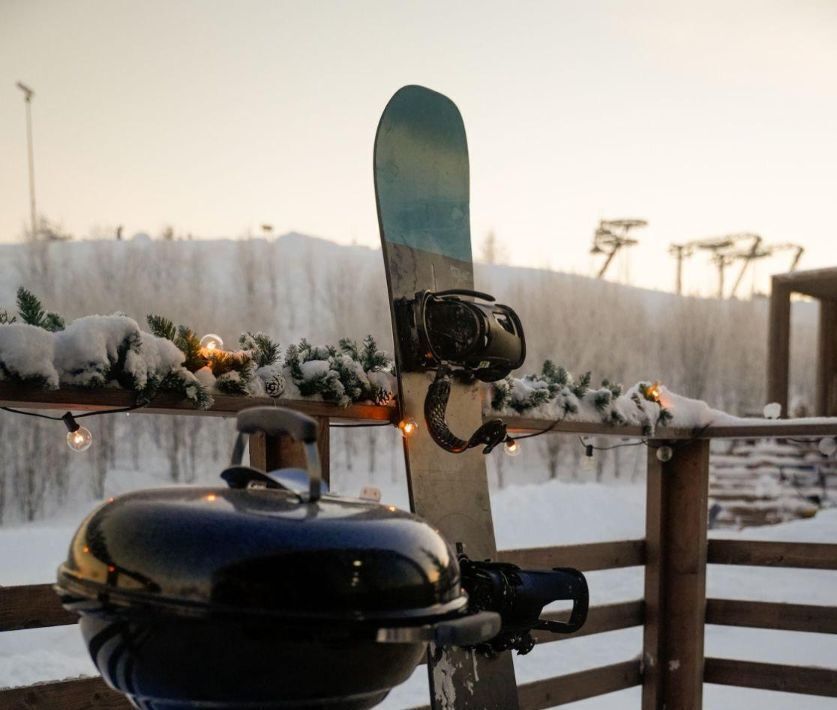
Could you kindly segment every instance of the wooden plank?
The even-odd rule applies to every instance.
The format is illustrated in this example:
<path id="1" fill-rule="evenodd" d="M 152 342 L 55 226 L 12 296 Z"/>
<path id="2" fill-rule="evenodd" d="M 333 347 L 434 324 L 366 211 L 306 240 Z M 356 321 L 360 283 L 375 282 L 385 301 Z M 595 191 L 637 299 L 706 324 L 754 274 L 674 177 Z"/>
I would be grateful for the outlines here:
<path id="1" fill-rule="evenodd" d="M 819 416 L 832 416 L 837 415 L 837 301 L 823 298 L 820 302 L 819 324 L 817 345 L 816 394 L 816 406 L 815 413 Z M 834 279 L 837 283 L 837 274 Z"/>
<path id="2" fill-rule="evenodd" d="M 206 410 L 195 409 L 192 403 L 173 393 L 163 392 L 155 397 L 151 405 L 138 409 L 137 413 L 172 414 L 198 416 L 233 416 L 242 409 L 257 406 L 277 406 L 286 407 L 316 417 L 330 417 L 336 419 L 382 421 L 391 421 L 395 415 L 395 405 L 389 406 L 358 404 L 342 407 L 322 401 L 310 400 L 273 399 L 268 397 L 247 397 L 217 394 L 213 394 L 214 405 Z M 94 390 L 66 387 L 55 390 L 45 390 L 0 382 L 0 406 L 7 406 L 20 409 L 93 411 L 133 406 L 135 402 L 135 393 L 125 390 L 103 388 Z"/>
<path id="3" fill-rule="evenodd" d="M 393 421 L 398 417 L 395 406 L 356 404 L 344 408 L 324 402 L 312 400 L 273 399 L 262 397 L 245 397 L 215 394 L 213 407 L 207 410 L 197 410 L 187 401 L 171 393 L 161 393 L 154 399 L 153 404 L 138 410 L 139 413 L 234 417 L 241 409 L 256 406 L 282 406 L 316 417 L 328 417 L 333 420 Z M 88 390 L 80 388 L 63 388 L 56 390 L 45 390 L 0 382 L 0 405 L 23 409 L 93 411 L 132 406 L 135 400 L 134 392 L 114 389 Z M 662 427 L 658 428 L 653 438 L 661 440 L 703 438 L 816 437 L 837 435 L 837 416 L 817 422 L 796 423 L 788 422 L 759 424 L 755 423 L 707 427 L 700 430 Z M 638 438 L 643 434 L 639 427 L 619 427 L 602 423 L 562 421 L 551 430 L 556 433 Z M 504 418 L 512 431 L 539 431 L 549 426 L 554 420 L 512 416 Z M 485 419 L 496 418 L 495 414 L 488 413 Z"/>
<path id="4" fill-rule="evenodd" d="M 716 658 L 705 658 L 704 682 L 717 684 L 830 697 L 837 697 L 837 670 L 828 668 L 817 668 Z"/>
<path id="5" fill-rule="evenodd" d="M 824 268 L 820 269 L 791 272 L 783 274 L 778 274 L 773 276 L 774 281 L 780 282 L 794 292 L 803 293 L 818 298 L 828 298 L 837 299 L 837 268 Z"/>
<path id="6" fill-rule="evenodd" d="M 768 358 L 767 367 L 767 398 L 769 402 L 778 402 L 782 407 L 782 415 L 787 417 L 788 403 L 790 348 L 790 296 L 792 288 L 786 281 L 774 276 L 772 280 L 769 313 L 767 354 Z"/>
<path id="7" fill-rule="evenodd" d="M 591 571 L 644 565 L 645 561 L 645 540 L 640 540 L 621 541 L 561 546 L 504 550 L 498 551 L 497 558 L 502 561 L 512 563 L 525 568 L 536 568 L 573 567 L 583 571 Z"/>
<path id="8" fill-rule="evenodd" d="M 694 428 L 680 428 L 658 427 L 650 439 L 656 441 L 728 438 L 759 438 L 810 437 L 837 436 L 837 416 L 815 420 L 807 419 L 796 423 L 792 420 L 783 420 L 775 422 L 746 419 L 742 423 Z M 610 425 L 602 423 L 560 421 L 551 429 L 550 434 L 575 434 L 618 437 L 623 438 L 638 438 L 645 437 L 639 427 Z M 541 431 L 549 426 L 554 420 L 527 417 L 507 416 L 504 420 L 511 431 L 526 432 Z M 494 413 L 485 418 L 497 417 Z"/>
<path id="9" fill-rule="evenodd" d="M 40 584 L 36 585 L 28 585 L 0 587 L 0 632 L 7 631 L 75 624 L 78 619 L 76 615 L 65 610 L 51 584 Z"/>
<path id="10" fill-rule="evenodd" d="M 810 605 L 783 603 L 748 601 L 725 599 L 707 599 L 706 623 L 711 624 L 822 633 L 837 634 L 837 607 L 833 606 Z"/>
<path id="11" fill-rule="evenodd" d="M 571 634 L 556 634 L 544 631 L 532 632 L 538 644 L 569 640 L 585 636 L 639 626 L 644 623 L 644 600 L 631 601 L 590 607 L 586 622 L 580 630 Z M 566 621 L 569 616 L 569 611 L 563 612 L 550 612 L 542 615 L 542 618 L 559 621 Z"/>
<path id="12" fill-rule="evenodd" d="M 642 683 L 640 664 L 636 659 L 619 663 L 529 683 L 519 686 L 518 693 L 521 710 L 539 710 L 569 703 L 637 686 Z"/>
<path id="13" fill-rule="evenodd" d="M 673 458 L 665 463 L 658 461 L 654 449 L 648 452 L 646 527 L 645 625 L 643 660 L 644 672 L 642 710 L 663 710 L 668 707 L 683 710 L 699 710 L 702 706 L 702 688 L 705 609 L 705 581 L 707 550 L 707 511 L 709 464 L 709 441 L 701 440 L 687 443 L 677 449 Z"/>
<path id="14" fill-rule="evenodd" d="M 101 677 L 94 677 L 37 684 L 24 687 L 0 690 L 0 707 L 4 710 L 129 710 L 133 707 L 124 696 L 108 687 Z"/>
<path id="15" fill-rule="evenodd" d="M 708 562 L 712 564 L 726 564 L 837 570 L 837 544 L 829 543 L 806 543 L 711 539 L 708 545 Z"/>
<path id="16" fill-rule="evenodd" d="M 602 423 L 561 420 L 550 429 L 550 433 L 556 433 L 590 435 L 611 435 L 629 438 L 642 438 L 646 435 L 641 426 L 619 426 Z M 541 431 L 549 427 L 555 420 L 534 417 L 518 416 L 502 416 L 510 432 L 528 432 Z M 691 433 L 691 430 L 671 430 L 665 428 L 666 438 L 688 438 Z M 485 418 L 496 418 L 497 414 L 491 414 Z"/>
<path id="17" fill-rule="evenodd" d="M 636 659 L 624 662 L 524 684 L 518 687 L 518 697 L 521 710 L 535 710 L 553 707 L 637 686 L 642 683 L 640 665 Z M 411 710 L 431 710 L 429 705 L 413 707 Z"/>

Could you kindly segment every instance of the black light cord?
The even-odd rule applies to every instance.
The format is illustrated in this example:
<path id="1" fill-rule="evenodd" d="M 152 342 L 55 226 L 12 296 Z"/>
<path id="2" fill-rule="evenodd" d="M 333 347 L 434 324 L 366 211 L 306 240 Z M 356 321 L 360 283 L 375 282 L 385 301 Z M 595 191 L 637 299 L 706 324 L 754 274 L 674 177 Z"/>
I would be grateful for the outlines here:
<path id="1" fill-rule="evenodd" d="M 141 404 L 107 410 L 97 410 L 75 415 L 71 415 L 73 419 L 117 413 L 134 411 L 148 406 L 150 402 Z M 21 410 L 5 406 L 0 406 L 0 409 L 12 413 L 56 421 L 65 421 L 66 414 L 62 416 L 52 416 L 24 410 Z"/>
<path id="2" fill-rule="evenodd" d="M 558 424 L 562 423 L 565 417 L 560 418 L 553 421 L 550 425 L 542 430 L 530 433 L 517 436 L 510 436 L 514 441 L 531 438 L 545 434 L 553 430 Z"/>
<path id="3" fill-rule="evenodd" d="M 631 447 L 643 445 L 650 446 L 646 439 L 607 446 L 598 446 L 586 443 L 583 436 L 579 435 L 578 438 L 581 443 L 585 448 L 585 450 L 590 449 L 599 451 L 603 451 L 627 447 Z"/>
<path id="4" fill-rule="evenodd" d="M 586 443 L 582 435 L 577 436 L 579 440 L 587 452 L 597 450 L 602 451 L 626 447 L 644 445 L 649 448 L 656 449 L 667 446 L 675 450 L 700 439 L 707 429 L 712 426 L 712 422 L 706 424 L 692 434 L 688 439 L 670 440 L 659 440 L 668 442 L 659 445 L 655 445 L 646 437 L 641 438 L 639 441 L 629 442 L 607 446 L 598 446 Z"/>
<path id="5" fill-rule="evenodd" d="M 393 424 L 389 421 L 384 421 L 382 422 L 373 422 L 359 423 L 345 424 L 329 423 L 329 428 L 354 428 L 377 427 L 390 426 Z"/>

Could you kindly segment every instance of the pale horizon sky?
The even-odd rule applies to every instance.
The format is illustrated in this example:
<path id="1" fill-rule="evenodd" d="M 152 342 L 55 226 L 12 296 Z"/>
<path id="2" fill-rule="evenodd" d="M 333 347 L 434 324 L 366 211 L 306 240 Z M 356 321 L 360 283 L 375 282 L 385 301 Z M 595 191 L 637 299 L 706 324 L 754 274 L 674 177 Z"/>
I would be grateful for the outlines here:
<path id="1" fill-rule="evenodd" d="M 371 167 L 374 134 L 381 111 L 397 88 L 414 82 L 441 91 L 457 102 L 465 121 L 471 154 L 472 234 L 476 253 L 487 232 L 494 230 L 511 263 L 589 274 L 597 264 L 588 253 L 594 229 L 601 218 L 647 218 L 640 245 L 614 264 L 609 277 L 656 289 L 673 290 L 674 262 L 667 254 L 668 244 L 736 232 L 757 232 L 769 243 L 797 242 L 807 247 L 800 269 L 837 266 L 837 248 L 831 235 L 837 176 L 837 1 L 699 2 L 314 2 L 171 0 L 167 2 L 0 0 L 0 243 L 20 240 L 29 215 L 24 109 L 18 79 L 34 88 L 33 113 L 38 211 L 80 238 L 103 226 L 124 224 L 126 236 L 142 231 L 157 235 L 169 224 L 181 235 L 238 237 L 272 223 L 275 235 L 294 230 L 346 243 L 379 244 Z M 686 291 L 712 293 L 716 270 L 700 254 L 686 266 Z M 757 286 L 765 288 L 767 273 L 786 271 L 792 255 L 785 253 L 759 262 Z"/>

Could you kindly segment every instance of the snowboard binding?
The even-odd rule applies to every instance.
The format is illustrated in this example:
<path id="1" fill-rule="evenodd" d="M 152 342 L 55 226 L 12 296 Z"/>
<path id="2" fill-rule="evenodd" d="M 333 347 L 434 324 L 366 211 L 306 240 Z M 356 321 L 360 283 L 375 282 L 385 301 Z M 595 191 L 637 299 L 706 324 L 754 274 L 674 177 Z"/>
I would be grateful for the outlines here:
<path id="1" fill-rule="evenodd" d="M 487 454 L 509 438 L 503 420 L 497 419 L 485 423 L 466 440 L 455 436 L 448 426 L 445 415 L 453 377 L 468 382 L 478 379 L 487 383 L 503 379 L 513 370 L 521 366 L 525 358 L 525 338 L 521 321 L 515 312 L 508 306 L 496 303 L 494 297 L 488 294 L 467 289 L 439 291 L 419 291 L 413 300 L 403 299 L 397 302 L 400 350 L 406 371 L 436 370 L 436 378 L 429 388 L 425 402 L 425 417 L 431 437 L 442 448 L 452 453 L 460 453 L 483 444 L 483 453 Z"/>
<path id="2" fill-rule="evenodd" d="M 528 653 L 536 645 L 531 631 L 540 630 L 555 633 L 572 633 L 580 629 L 586 620 L 589 603 L 588 585 L 581 571 L 570 568 L 557 568 L 550 570 L 524 570 L 511 563 L 472 560 L 459 549 L 459 561 L 463 586 L 469 594 L 469 612 L 492 611 L 501 614 L 501 631 L 489 641 L 478 645 L 477 650 L 491 657 L 505 650 L 516 650 L 520 656 Z M 569 618 L 566 622 L 540 618 L 544 606 L 558 600 L 570 600 L 574 603 Z"/>

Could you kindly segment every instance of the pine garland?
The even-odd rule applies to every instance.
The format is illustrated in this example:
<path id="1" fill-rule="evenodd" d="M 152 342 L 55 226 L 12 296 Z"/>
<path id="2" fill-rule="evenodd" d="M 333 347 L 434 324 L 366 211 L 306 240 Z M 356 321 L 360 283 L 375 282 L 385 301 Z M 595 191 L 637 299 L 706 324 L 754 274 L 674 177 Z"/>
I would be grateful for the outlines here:
<path id="1" fill-rule="evenodd" d="M 655 427 L 667 425 L 672 419 L 671 411 L 660 405 L 652 383 L 639 383 L 629 394 L 623 394 L 622 387 L 605 379 L 598 388 L 591 388 L 592 377 L 589 371 L 582 374 L 576 381 L 566 369 L 547 359 L 539 373 L 518 378 L 508 377 L 491 385 L 490 407 L 497 412 L 511 411 L 520 414 L 542 407 L 552 407 L 560 417 L 571 417 L 578 414 L 582 407 L 597 413 L 603 423 L 620 426 L 632 421 L 639 422 L 647 433 L 651 433 Z"/>
<path id="2" fill-rule="evenodd" d="M 393 360 L 379 348 L 370 334 L 360 344 L 348 338 L 340 339 L 337 345 L 313 345 L 304 338 L 286 348 L 283 359 L 280 345 L 264 333 L 248 331 L 240 335 L 238 351 L 202 349 L 198 335 L 186 325 L 178 325 L 164 316 L 153 314 L 145 318 L 151 335 L 131 330 L 117 347 L 116 359 L 89 366 L 97 369 L 84 372 L 85 386 L 100 387 L 112 382 L 137 393 L 138 403 L 150 401 L 160 390 L 180 393 L 201 409 L 212 405 L 211 390 L 238 396 L 268 395 L 274 397 L 282 396 L 289 382 L 295 391 L 288 392 L 290 396 L 314 397 L 343 406 L 358 402 L 389 403 L 394 397 Z M 641 382 L 625 394 L 621 386 L 604 379 L 599 387 L 591 387 L 592 378 L 589 370 L 576 379 L 564 368 L 547 359 L 539 372 L 519 378 L 508 377 L 490 385 L 490 407 L 497 412 L 511 411 L 520 414 L 539 408 L 547 408 L 563 417 L 578 415 L 581 410 L 598 415 L 603 423 L 618 425 L 640 422 L 647 431 L 671 421 L 672 413 L 659 404 L 659 384 Z M 182 368 L 169 371 L 137 375 L 126 365 L 132 357 L 141 356 L 143 339 L 152 335 L 171 342 L 183 356 Z M 46 311 L 38 298 L 24 288 L 17 292 L 18 315 L 22 323 L 54 332 L 65 329 L 64 320 L 58 314 Z M 0 379 L 20 380 L 16 373 L 0 360 Z M 0 309 L 0 326 L 16 324 L 18 318 Z M 34 375 L 25 380 L 27 384 L 47 386 L 47 379 Z"/>

